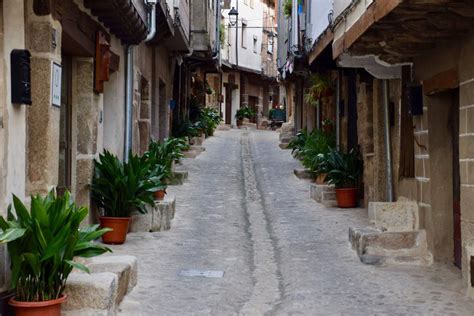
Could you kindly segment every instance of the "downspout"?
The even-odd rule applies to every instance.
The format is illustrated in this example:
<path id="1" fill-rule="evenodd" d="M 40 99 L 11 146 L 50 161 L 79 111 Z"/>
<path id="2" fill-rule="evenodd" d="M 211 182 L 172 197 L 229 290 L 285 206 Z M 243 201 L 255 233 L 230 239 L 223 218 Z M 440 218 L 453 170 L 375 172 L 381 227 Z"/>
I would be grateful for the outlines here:
<path id="1" fill-rule="evenodd" d="M 337 73 L 336 92 L 336 117 L 335 121 L 336 125 L 336 147 L 339 151 L 340 147 L 340 113 L 341 93 L 341 79 L 340 72 L 339 69 Z"/>
<path id="2" fill-rule="evenodd" d="M 390 126 L 389 103 L 389 82 L 386 78 L 383 82 L 384 106 L 384 120 L 386 156 L 386 161 L 387 183 L 387 196 L 388 202 L 394 202 L 393 189 L 393 181 L 392 160 L 391 137 L 390 130 Z"/>
<path id="3" fill-rule="evenodd" d="M 124 161 L 128 162 L 130 152 L 132 148 L 133 140 L 133 105 L 134 83 L 134 49 L 135 45 L 128 45 L 126 48 L 126 65 L 125 82 L 126 88 L 125 103 L 126 107 L 125 112 L 125 133 L 124 156 Z M 145 42 L 149 42 L 156 35 L 156 6 L 159 0 L 144 0 L 145 4 L 149 6 L 148 16 L 149 30 L 147 37 L 145 38 Z"/>

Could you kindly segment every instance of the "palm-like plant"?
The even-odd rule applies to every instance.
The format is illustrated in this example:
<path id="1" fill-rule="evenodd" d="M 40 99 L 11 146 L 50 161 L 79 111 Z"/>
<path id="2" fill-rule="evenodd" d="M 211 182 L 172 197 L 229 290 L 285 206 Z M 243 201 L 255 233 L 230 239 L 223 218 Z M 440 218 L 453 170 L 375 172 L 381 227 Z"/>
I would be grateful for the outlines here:
<path id="1" fill-rule="evenodd" d="M 288 146 L 288 148 L 292 149 L 292 155 L 296 158 L 300 159 L 301 158 L 301 153 L 305 145 L 308 138 L 309 138 L 309 134 L 307 130 L 303 129 L 304 130 L 301 130 L 297 133 L 295 138 L 291 140 Z"/>
<path id="2" fill-rule="evenodd" d="M 13 205 L 16 215 L 13 214 L 11 204 L 8 210 L 7 220 L 0 216 L 0 243 L 8 243 L 8 250 L 11 260 L 11 267 L 12 271 L 11 282 L 12 288 L 16 288 L 16 300 L 26 302 L 41 302 L 60 298 L 65 288 L 66 280 L 74 267 L 89 273 L 88 268 L 78 262 L 73 261 L 75 257 L 94 257 L 112 250 L 92 242 L 110 230 L 106 229 L 99 229 L 98 225 L 80 228 L 80 224 L 88 216 L 88 209 L 83 207 L 77 207 L 72 201 L 68 191 L 61 197 L 57 197 L 53 189 L 46 197 L 36 196 L 31 196 L 31 208 L 29 212 L 24 204 L 15 196 L 13 196 Z"/>
<path id="3" fill-rule="evenodd" d="M 363 162 L 358 152 L 353 149 L 347 153 L 337 150 L 332 150 L 327 154 L 324 162 L 321 166 L 328 174 L 329 184 L 334 184 L 338 188 L 356 188 L 358 184 L 363 171 Z"/>
<path id="4" fill-rule="evenodd" d="M 96 162 L 95 169 L 95 173 L 92 185 L 92 197 L 99 208 L 103 210 L 105 216 L 110 217 L 129 217 L 132 212 L 137 211 L 141 213 L 147 213 L 146 205 L 154 205 L 153 193 L 159 190 L 159 181 L 154 175 L 150 175 L 150 170 L 153 166 L 147 157 L 141 157 L 131 154 L 129 156 L 129 161 L 123 163 L 114 155 L 107 151 L 105 151 Z"/>
<path id="5" fill-rule="evenodd" d="M 304 145 L 300 152 L 302 163 L 305 167 L 314 172 L 318 172 L 321 168 L 321 164 L 324 160 L 325 155 L 329 153 L 336 145 L 336 141 L 334 135 L 325 133 L 319 130 L 315 130 L 310 133 L 306 140 Z"/>

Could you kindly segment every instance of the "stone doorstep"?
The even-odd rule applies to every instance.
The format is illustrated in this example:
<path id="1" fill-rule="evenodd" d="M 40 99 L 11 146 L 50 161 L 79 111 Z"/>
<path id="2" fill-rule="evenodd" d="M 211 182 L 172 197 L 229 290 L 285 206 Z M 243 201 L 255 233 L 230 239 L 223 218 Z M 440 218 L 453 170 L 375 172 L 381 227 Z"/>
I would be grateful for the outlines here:
<path id="1" fill-rule="evenodd" d="M 199 152 L 201 153 L 205 151 L 206 150 L 205 147 L 204 147 L 200 145 L 192 145 L 194 146 L 190 146 L 190 150 L 193 151 Z"/>
<path id="2" fill-rule="evenodd" d="M 125 295 L 131 291 L 137 284 L 137 261 L 136 257 L 124 255 L 118 256 L 111 255 L 109 256 L 101 256 L 89 259 L 83 262 L 91 270 L 91 275 L 80 271 L 71 273 L 68 280 L 65 293 L 68 295 L 68 299 L 64 305 L 63 310 L 65 315 L 114 315 L 117 307 L 123 299 Z"/>
<path id="3" fill-rule="evenodd" d="M 280 149 L 286 150 L 290 149 L 289 147 L 289 143 L 280 143 L 279 145 Z"/>
<path id="4" fill-rule="evenodd" d="M 390 202 L 373 202 L 369 203 L 368 211 L 370 223 L 374 225 L 378 230 L 391 232 L 416 231 L 419 229 L 419 208 L 416 202 L 406 200 L 408 201 L 401 201 L 389 203 Z"/>
<path id="5" fill-rule="evenodd" d="M 180 185 L 184 184 L 185 180 L 188 179 L 189 174 L 188 171 L 176 169 L 172 171 L 172 176 L 170 181 L 168 181 L 168 184 L 171 185 Z"/>
<path id="6" fill-rule="evenodd" d="M 326 185 L 321 185 L 313 183 L 310 186 L 310 194 L 311 198 L 317 202 L 322 204 L 327 207 L 336 207 L 337 205 L 335 190 L 334 186 L 325 184 Z"/>
<path id="7" fill-rule="evenodd" d="M 232 128 L 231 127 L 227 125 L 223 125 L 221 124 L 219 125 L 218 125 L 216 130 L 221 131 L 228 131 Z"/>
<path id="8" fill-rule="evenodd" d="M 297 178 L 302 179 L 313 180 L 315 177 L 313 173 L 309 170 L 305 169 L 294 169 L 294 173 Z"/>
<path id="9" fill-rule="evenodd" d="M 156 201 L 154 208 L 149 206 L 147 214 L 136 214 L 132 216 L 132 220 L 131 225 L 130 232 L 155 232 L 169 230 L 171 227 L 171 220 L 174 219 L 176 208 L 176 198 L 172 195 L 166 195 L 164 201 Z"/>
<path id="10" fill-rule="evenodd" d="M 200 153 L 192 150 L 188 150 L 183 153 L 184 158 L 193 159 L 197 157 Z"/>
<path id="11" fill-rule="evenodd" d="M 383 232 L 373 227 L 368 227 L 364 228 L 349 228 L 349 240 L 353 249 L 355 250 L 363 263 L 370 264 L 380 264 L 384 263 L 391 264 L 424 265 L 430 265 L 433 261 L 432 255 L 428 250 L 426 236 L 426 232 L 423 230 L 404 232 Z"/>

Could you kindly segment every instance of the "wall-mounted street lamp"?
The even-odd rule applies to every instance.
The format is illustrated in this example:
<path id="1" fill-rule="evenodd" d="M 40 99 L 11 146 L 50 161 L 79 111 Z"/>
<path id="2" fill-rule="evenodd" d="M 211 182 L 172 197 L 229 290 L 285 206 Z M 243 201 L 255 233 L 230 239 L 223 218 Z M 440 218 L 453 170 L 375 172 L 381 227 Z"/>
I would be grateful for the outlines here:
<path id="1" fill-rule="evenodd" d="M 229 15 L 230 23 L 232 26 L 236 26 L 237 25 L 238 17 L 239 13 L 237 9 L 234 8 L 236 7 L 232 7 L 228 14 Z"/>
<path id="2" fill-rule="evenodd" d="M 238 14 L 239 16 L 238 7 L 238 0 L 237 2 L 237 9 L 234 7 L 229 11 L 228 16 L 229 14 L 230 25 L 232 26 L 236 26 L 236 42 L 235 46 L 236 52 L 236 66 L 238 67 L 239 64 L 238 59 Z"/>

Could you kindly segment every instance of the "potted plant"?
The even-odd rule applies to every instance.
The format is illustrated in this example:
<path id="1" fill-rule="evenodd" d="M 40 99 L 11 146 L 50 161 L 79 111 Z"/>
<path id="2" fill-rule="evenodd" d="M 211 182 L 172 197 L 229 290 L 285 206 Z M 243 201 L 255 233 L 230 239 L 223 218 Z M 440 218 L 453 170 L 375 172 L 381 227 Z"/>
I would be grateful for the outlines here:
<path id="1" fill-rule="evenodd" d="M 336 188 L 336 197 L 338 206 L 342 208 L 349 208 L 357 206 L 359 181 L 363 170 L 363 163 L 357 151 L 352 150 L 347 153 L 345 153 L 339 150 L 333 150 L 327 154 L 324 166 L 325 169 L 328 174 L 329 184 L 334 184 Z"/>
<path id="2" fill-rule="evenodd" d="M 101 227 L 114 229 L 102 236 L 103 242 L 110 244 L 121 244 L 125 242 L 131 216 L 131 212 L 137 211 L 143 214 L 147 212 L 146 205 L 154 205 L 154 193 L 159 189 L 157 185 L 158 181 L 150 175 L 150 160 L 145 157 L 139 157 L 130 153 L 128 162 L 122 162 L 114 155 L 107 151 L 105 151 L 96 162 L 95 171 L 92 187 L 92 198 L 98 207 L 103 212 L 100 218 Z"/>
<path id="3" fill-rule="evenodd" d="M 329 78 L 318 73 L 310 76 L 310 86 L 307 91 L 304 97 L 305 102 L 313 106 L 317 106 L 321 100 L 326 97 L 330 97 L 332 95 L 333 87 L 333 83 L 330 78 Z"/>
<path id="4" fill-rule="evenodd" d="M 245 118 L 249 119 L 254 118 L 256 114 L 255 113 L 250 107 L 244 106 L 237 110 L 237 111 L 235 116 L 237 121 L 237 126 L 241 126 Z"/>
<path id="5" fill-rule="evenodd" d="M 315 180 L 317 184 L 322 184 L 326 183 L 327 173 L 324 166 L 327 154 L 336 147 L 336 140 L 333 134 L 327 134 L 320 130 L 315 129 L 304 138 L 304 144 L 299 153 L 303 165 L 316 175 Z"/>
<path id="6" fill-rule="evenodd" d="M 12 211 L 12 205 L 8 209 L 8 215 L 7 220 L 0 216 L 0 243 L 6 243 L 11 262 L 11 285 L 16 291 L 15 297 L 11 299 L 9 303 L 14 309 L 16 315 L 38 315 L 59 316 L 61 312 L 61 305 L 67 298 L 64 291 L 69 274 L 75 268 L 88 272 L 88 268 L 79 262 L 74 261 L 75 256 L 87 258 L 100 255 L 111 250 L 98 244 L 93 241 L 109 231 L 109 229 L 99 229 L 98 225 L 90 226 L 81 228 L 81 223 L 88 215 L 88 208 L 75 206 L 68 191 L 61 198 L 52 190 L 46 197 L 32 196 L 30 210 L 15 196 L 13 196 L 13 208 L 16 214 Z"/>

